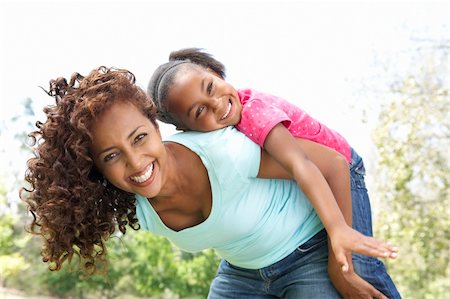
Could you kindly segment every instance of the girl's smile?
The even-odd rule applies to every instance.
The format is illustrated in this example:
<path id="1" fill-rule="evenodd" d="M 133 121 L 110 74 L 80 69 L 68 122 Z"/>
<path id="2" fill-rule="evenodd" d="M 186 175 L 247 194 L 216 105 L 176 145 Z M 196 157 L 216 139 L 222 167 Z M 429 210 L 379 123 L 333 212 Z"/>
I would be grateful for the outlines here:
<path id="1" fill-rule="evenodd" d="M 169 93 L 168 98 L 170 113 L 174 114 L 184 126 L 179 129 L 185 130 L 206 131 L 211 131 L 223 128 L 232 125 L 236 125 L 240 120 L 242 108 L 237 91 L 229 84 L 214 73 L 204 69 L 193 67 L 189 67 L 186 71 L 182 71 L 177 76 L 173 86 Z"/>

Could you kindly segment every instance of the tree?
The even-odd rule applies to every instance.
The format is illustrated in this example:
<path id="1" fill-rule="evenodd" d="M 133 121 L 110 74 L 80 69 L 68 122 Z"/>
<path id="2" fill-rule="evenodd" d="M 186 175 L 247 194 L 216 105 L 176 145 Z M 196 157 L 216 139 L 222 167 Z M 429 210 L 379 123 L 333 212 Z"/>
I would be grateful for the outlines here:
<path id="1" fill-rule="evenodd" d="M 146 296 L 157 295 L 167 292 L 178 295 L 181 297 L 198 297 L 203 298 L 207 296 L 210 284 L 217 270 L 219 259 L 216 255 L 213 250 L 206 250 L 202 252 L 194 254 L 186 253 L 176 248 L 165 238 L 153 235 L 147 232 L 132 232 L 133 237 L 126 244 L 126 258 L 130 260 L 129 269 L 135 286 L 139 294 Z"/>
<path id="2" fill-rule="evenodd" d="M 5 287 L 7 280 L 17 275 L 22 271 L 26 270 L 29 266 L 25 259 L 18 251 L 24 243 L 24 239 L 16 237 L 19 235 L 16 228 L 17 222 L 17 217 L 4 213 L 7 209 L 2 208 L 6 205 L 6 190 L 1 180 L 0 181 L 0 287 Z"/>
<path id="3" fill-rule="evenodd" d="M 449 114 L 450 103 L 448 91 L 449 85 L 449 57 L 450 41 L 445 41 L 427 52 L 419 51 L 418 69 L 408 76 L 391 84 L 391 100 L 382 106 L 378 126 L 375 130 L 373 137 L 379 152 L 379 161 L 376 175 L 378 202 L 380 202 L 380 211 L 377 222 L 384 224 L 379 226 L 377 234 L 380 238 L 391 240 L 401 248 L 400 256 L 397 261 L 386 261 L 389 271 L 405 298 L 446 298 L 450 289 L 450 205 L 449 183 L 450 175 L 450 121 Z"/>

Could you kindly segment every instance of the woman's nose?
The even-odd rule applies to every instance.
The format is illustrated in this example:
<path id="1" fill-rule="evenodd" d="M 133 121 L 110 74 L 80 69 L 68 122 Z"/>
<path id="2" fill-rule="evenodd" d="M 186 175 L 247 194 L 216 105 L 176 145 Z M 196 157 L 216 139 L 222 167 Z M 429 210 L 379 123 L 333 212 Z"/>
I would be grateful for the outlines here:
<path id="1" fill-rule="evenodd" d="M 141 164 L 141 160 L 138 155 L 134 154 L 130 154 L 129 156 L 128 154 L 127 160 L 129 167 L 134 170 L 140 170 Z"/>

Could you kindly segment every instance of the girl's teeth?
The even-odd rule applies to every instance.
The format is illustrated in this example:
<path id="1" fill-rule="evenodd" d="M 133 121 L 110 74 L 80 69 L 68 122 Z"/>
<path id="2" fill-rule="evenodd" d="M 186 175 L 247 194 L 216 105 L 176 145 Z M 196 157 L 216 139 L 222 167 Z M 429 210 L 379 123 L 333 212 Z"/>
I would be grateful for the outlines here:
<path id="1" fill-rule="evenodd" d="M 225 119 L 227 117 L 231 110 L 231 103 L 228 103 L 228 108 L 226 112 L 222 117 L 221 119 Z"/>
<path id="2" fill-rule="evenodd" d="M 130 177 L 131 180 L 135 182 L 140 183 L 144 182 L 149 179 L 152 174 L 153 170 L 153 162 L 144 174 L 140 176 L 136 176 Z"/>

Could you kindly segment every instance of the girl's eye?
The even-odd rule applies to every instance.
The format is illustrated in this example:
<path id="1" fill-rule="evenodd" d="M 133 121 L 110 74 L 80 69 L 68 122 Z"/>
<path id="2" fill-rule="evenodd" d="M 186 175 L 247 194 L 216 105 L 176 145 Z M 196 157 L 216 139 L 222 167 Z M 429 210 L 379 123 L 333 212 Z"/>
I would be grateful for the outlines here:
<path id="1" fill-rule="evenodd" d="M 213 82 L 211 81 L 207 86 L 207 94 L 210 95 L 211 95 L 213 87 Z"/>
<path id="2" fill-rule="evenodd" d="M 136 143 L 140 141 L 146 136 L 148 135 L 146 133 L 142 133 L 142 134 L 137 135 L 135 139 L 134 138 L 134 143 Z"/>
<path id="3" fill-rule="evenodd" d="M 116 152 L 109 154 L 105 156 L 103 160 L 105 161 L 103 162 L 108 162 L 112 160 L 113 159 L 118 156 L 118 153 L 114 153 Z"/>
<path id="4" fill-rule="evenodd" d="M 195 118 L 198 118 L 202 112 L 204 110 L 205 106 L 202 106 L 198 107 L 195 114 Z"/>

